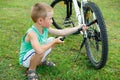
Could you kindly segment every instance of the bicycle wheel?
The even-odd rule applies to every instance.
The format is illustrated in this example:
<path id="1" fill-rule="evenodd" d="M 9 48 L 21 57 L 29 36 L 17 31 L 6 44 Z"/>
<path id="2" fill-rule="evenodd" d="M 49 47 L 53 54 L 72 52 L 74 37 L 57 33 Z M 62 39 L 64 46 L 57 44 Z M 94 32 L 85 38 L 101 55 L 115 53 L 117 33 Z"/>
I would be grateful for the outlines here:
<path id="1" fill-rule="evenodd" d="M 72 6 L 73 5 L 72 0 L 55 0 L 51 3 L 51 7 L 53 7 L 54 12 L 53 21 L 53 25 L 58 29 L 60 29 L 68 27 L 73 27 L 79 23 L 76 22 L 78 22 L 75 15 L 76 15 L 74 10 Z M 78 2 L 79 8 L 80 6 L 80 2 Z"/>
<path id="2" fill-rule="evenodd" d="M 87 53 L 88 56 L 91 62 L 96 69 L 99 69 L 105 66 L 107 60 L 108 54 L 108 41 L 107 36 L 106 27 L 102 14 L 100 10 L 96 4 L 92 2 L 87 2 L 89 3 L 86 3 L 84 7 L 85 21 L 86 24 L 94 20 L 98 20 L 96 21 L 98 22 L 92 25 L 91 26 L 87 31 L 88 37 L 86 38 L 85 45 Z"/>

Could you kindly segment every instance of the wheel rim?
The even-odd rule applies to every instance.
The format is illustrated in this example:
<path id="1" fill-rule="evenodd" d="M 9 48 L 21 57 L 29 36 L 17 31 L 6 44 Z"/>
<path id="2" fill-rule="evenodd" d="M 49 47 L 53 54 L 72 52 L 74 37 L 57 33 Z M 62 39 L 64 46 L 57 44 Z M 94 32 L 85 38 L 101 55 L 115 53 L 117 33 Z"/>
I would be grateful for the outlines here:
<path id="1" fill-rule="evenodd" d="M 68 18 L 65 16 L 67 15 L 66 12 L 66 5 L 63 0 L 60 1 L 54 5 L 52 6 L 54 10 L 55 14 L 54 12 L 53 21 L 53 23 L 56 28 L 57 25 L 57 28 L 61 27 L 59 28 L 73 27 L 79 23 L 76 22 L 78 22 L 76 18 L 74 9 L 72 9 L 72 15 Z M 72 8 L 74 8 L 73 6 Z M 80 3 L 79 2 L 79 4 L 80 4 Z"/>

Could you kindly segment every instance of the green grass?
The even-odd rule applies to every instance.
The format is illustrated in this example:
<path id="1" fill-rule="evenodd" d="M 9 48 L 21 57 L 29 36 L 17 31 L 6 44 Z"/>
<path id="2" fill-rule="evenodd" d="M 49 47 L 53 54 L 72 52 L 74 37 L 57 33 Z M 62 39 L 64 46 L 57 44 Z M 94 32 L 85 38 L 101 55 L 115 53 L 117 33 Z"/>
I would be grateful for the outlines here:
<path id="1" fill-rule="evenodd" d="M 80 38 L 73 35 L 68 36 L 65 41 L 65 44 L 61 45 L 59 45 L 54 49 L 52 53 L 49 57 L 48 59 L 51 60 L 56 63 L 57 66 L 53 68 L 41 66 L 42 67 L 37 68 L 37 73 L 38 71 L 39 76 L 41 76 L 42 80 L 118 80 L 120 79 L 119 74 L 120 76 L 120 44 L 120 26 L 119 28 L 120 22 L 120 10 L 119 6 L 120 0 L 105 0 L 101 2 L 100 1 L 102 0 L 94 0 L 94 1 L 100 8 L 102 12 L 107 26 L 107 30 L 109 43 L 109 52 L 108 59 L 107 63 L 105 67 L 99 70 L 95 70 L 89 62 L 87 56 L 81 55 L 77 61 L 78 62 L 74 62 L 74 58 L 76 55 L 79 49 L 79 45 L 80 41 L 77 40 Z M 25 0 L 1 0 L 0 3 L 0 80 L 26 80 L 27 78 L 25 74 L 25 68 L 19 65 L 19 50 L 22 36 L 25 32 L 33 23 L 30 17 L 30 12 L 31 6 L 35 3 L 40 1 L 43 2 L 43 1 L 49 4 L 54 0 Z M 83 49 L 81 53 L 85 53 L 85 49 Z"/>

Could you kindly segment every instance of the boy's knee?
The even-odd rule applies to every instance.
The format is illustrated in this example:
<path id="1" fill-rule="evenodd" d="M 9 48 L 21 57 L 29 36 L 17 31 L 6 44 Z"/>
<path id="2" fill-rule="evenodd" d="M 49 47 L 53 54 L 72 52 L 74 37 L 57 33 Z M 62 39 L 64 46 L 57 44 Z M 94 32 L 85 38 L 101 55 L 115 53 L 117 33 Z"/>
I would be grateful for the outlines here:
<path id="1" fill-rule="evenodd" d="M 52 37 L 49 37 L 48 39 L 50 42 L 54 40 L 56 38 Z"/>
<path id="2" fill-rule="evenodd" d="M 49 37 L 47 40 L 46 44 L 47 42 L 47 44 L 51 42 L 56 38 L 52 37 Z"/>

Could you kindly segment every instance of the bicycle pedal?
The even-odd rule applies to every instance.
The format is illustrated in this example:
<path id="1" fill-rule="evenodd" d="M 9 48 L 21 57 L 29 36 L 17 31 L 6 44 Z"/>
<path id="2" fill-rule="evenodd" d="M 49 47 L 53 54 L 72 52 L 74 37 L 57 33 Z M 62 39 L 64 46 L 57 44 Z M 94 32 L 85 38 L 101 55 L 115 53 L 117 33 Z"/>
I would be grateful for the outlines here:
<path id="1" fill-rule="evenodd" d="M 65 27 L 67 27 L 71 26 L 71 24 L 64 24 Z"/>

